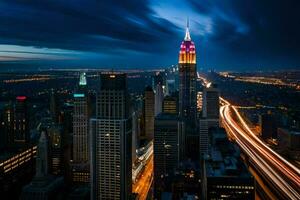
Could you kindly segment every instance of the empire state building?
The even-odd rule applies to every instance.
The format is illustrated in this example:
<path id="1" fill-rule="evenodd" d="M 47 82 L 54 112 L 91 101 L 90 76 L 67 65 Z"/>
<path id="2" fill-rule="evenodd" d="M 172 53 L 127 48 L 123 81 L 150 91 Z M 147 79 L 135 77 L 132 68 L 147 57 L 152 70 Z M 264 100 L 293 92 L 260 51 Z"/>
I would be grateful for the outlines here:
<path id="1" fill-rule="evenodd" d="M 195 45 L 191 38 L 189 30 L 189 23 L 187 22 L 185 37 L 181 44 L 180 48 L 179 57 L 179 114 L 181 118 L 185 121 L 190 121 L 193 126 L 196 122 L 196 54 Z"/>

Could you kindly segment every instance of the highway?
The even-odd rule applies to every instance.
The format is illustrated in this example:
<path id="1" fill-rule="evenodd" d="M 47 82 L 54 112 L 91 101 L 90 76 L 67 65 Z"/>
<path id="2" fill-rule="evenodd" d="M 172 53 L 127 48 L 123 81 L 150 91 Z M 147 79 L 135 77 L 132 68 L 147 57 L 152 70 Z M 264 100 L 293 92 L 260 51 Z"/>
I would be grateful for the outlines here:
<path id="1" fill-rule="evenodd" d="M 293 165 L 265 144 L 249 126 L 245 121 L 239 112 L 236 106 L 231 105 L 228 101 L 221 97 L 220 96 L 220 101 L 222 105 L 220 108 L 220 116 L 223 125 L 229 135 L 240 147 L 245 154 L 249 157 L 249 161 L 260 174 L 262 174 L 262 178 L 271 184 L 275 189 L 281 196 L 277 196 L 273 194 L 269 195 L 271 199 L 300 199 L 300 169 Z M 198 79 L 202 80 L 204 86 L 209 87 L 211 84 L 206 78 L 197 73 Z"/>
<path id="2" fill-rule="evenodd" d="M 250 159 L 252 165 L 268 180 L 285 199 L 300 199 L 300 170 L 285 159 L 273 150 L 268 146 L 250 129 L 248 125 L 242 117 L 236 107 L 230 104 L 229 102 L 222 98 L 220 98 L 223 105 L 220 109 L 220 116 L 224 126 L 231 138 L 233 138 L 243 151 Z"/>
<path id="3" fill-rule="evenodd" d="M 137 163 L 135 163 L 135 165 L 132 169 L 132 181 L 135 182 L 136 182 L 136 180 L 143 171 L 144 168 L 147 164 L 149 160 L 153 154 L 153 141 L 150 141 L 145 147 L 141 147 L 143 148 L 137 150 L 138 154 Z"/>
<path id="4" fill-rule="evenodd" d="M 133 193 L 138 193 L 138 199 L 141 200 L 146 200 L 147 197 L 153 180 L 153 154 L 152 154 L 144 169 L 141 173 L 141 174 L 137 180 L 133 185 L 133 189 L 132 187 Z"/>

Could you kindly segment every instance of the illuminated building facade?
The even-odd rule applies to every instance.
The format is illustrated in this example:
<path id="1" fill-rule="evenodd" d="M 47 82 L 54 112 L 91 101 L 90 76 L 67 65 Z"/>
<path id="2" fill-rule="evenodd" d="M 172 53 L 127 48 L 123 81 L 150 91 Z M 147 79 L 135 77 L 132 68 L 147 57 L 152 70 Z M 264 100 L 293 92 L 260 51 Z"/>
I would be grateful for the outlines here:
<path id="1" fill-rule="evenodd" d="M 91 135 L 90 139 L 91 157 L 91 199 L 106 199 L 125 200 L 130 199 L 132 183 L 132 157 L 131 153 L 132 149 L 131 142 L 132 142 L 131 129 L 132 124 L 129 113 L 128 105 L 127 82 L 125 74 L 115 73 L 105 73 L 101 75 L 101 80 L 100 91 L 97 96 L 96 105 L 96 118 L 91 118 L 90 123 Z"/>
<path id="2" fill-rule="evenodd" d="M 72 174 L 72 178 L 74 182 L 85 182 L 85 183 L 89 182 L 89 139 L 88 141 L 89 131 L 90 106 L 88 91 L 87 88 L 86 73 L 80 73 L 80 79 L 78 87 L 73 95 L 74 99 L 73 125 L 73 151 Z"/>
<path id="3" fill-rule="evenodd" d="M 33 157 L 35 156 L 37 147 L 35 146 L 33 147 L 32 147 L 13 155 L 14 156 L 8 157 L 5 159 L 1 160 L 0 165 L 0 171 L 1 175 L 3 173 L 5 174 L 10 172 L 28 162 L 32 161 Z"/>
<path id="4" fill-rule="evenodd" d="M 189 30 L 189 26 L 187 25 L 185 37 L 183 42 L 181 43 L 179 55 L 179 114 L 182 119 L 190 120 L 192 123 L 196 123 L 196 55 L 195 44 L 191 39 Z"/>
<path id="5" fill-rule="evenodd" d="M 163 101 L 163 113 L 176 114 L 178 114 L 178 110 L 177 99 L 175 96 L 166 96 Z"/>
<path id="6" fill-rule="evenodd" d="M 34 165 L 37 148 L 36 145 L 32 147 L 25 148 L 21 150 L 6 152 L 1 152 L 0 157 L 0 194 L 4 197 L 9 197 L 12 199 L 18 199 L 20 194 L 21 186 L 31 180 L 34 174 Z"/>
<path id="7" fill-rule="evenodd" d="M 185 150 L 184 154 L 187 159 L 198 159 L 196 152 L 198 152 L 199 146 L 199 136 L 197 132 L 197 115 L 196 78 L 196 54 L 195 45 L 190 36 L 189 27 L 188 22 L 187 25 L 184 41 L 181 43 L 179 55 L 179 115 L 181 119 L 185 124 L 185 133 L 184 140 L 185 140 L 183 149 Z"/>
<path id="8" fill-rule="evenodd" d="M 204 92 L 199 91 L 198 93 L 197 91 L 197 111 L 200 112 L 202 111 L 203 101 L 203 95 L 202 97 L 203 93 Z"/>

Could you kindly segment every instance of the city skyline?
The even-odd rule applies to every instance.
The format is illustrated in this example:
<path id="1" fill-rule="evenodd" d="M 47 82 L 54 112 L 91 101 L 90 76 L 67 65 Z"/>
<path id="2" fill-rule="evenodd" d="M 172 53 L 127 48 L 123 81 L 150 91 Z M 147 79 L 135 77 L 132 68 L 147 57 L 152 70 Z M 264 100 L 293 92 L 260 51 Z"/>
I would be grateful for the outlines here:
<path id="1" fill-rule="evenodd" d="M 20 200 L 54 200 L 58 199 L 79 200 L 173 200 L 226 199 L 263 200 L 300 199 L 300 73 L 299 28 L 295 26 L 300 18 L 297 8 L 300 3 L 259 0 L 240 1 L 168 0 L 125 1 L 113 0 L 108 2 L 75 0 L 15 1 L 2 0 L 0 4 L 0 21 L 0 75 L 0 189 L 1 199 Z"/>
<path id="2" fill-rule="evenodd" d="M 181 0 L 171 1 L 145 1 L 143 4 L 134 0 L 125 2 L 115 0 L 110 2 L 84 1 L 71 2 L 59 1 L 30 2 L 12 1 L 1 1 L 0 7 L 3 11 L 0 15 L 1 24 L 0 29 L 0 71 L 9 68 L 20 70 L 43 68 L 115 68 L 138 68 L 143 69 L 170 66 L 177 63 L 175 56 L 178 52 L 177 46 L 184 33 L 186 19 L 190 18 L 190 27 L 199 57 L 197 58 L 198 68 L 208 69 L 244 71 L 249 69 L 258 70 L 299 69 L 300 58 L 299 51 L 299 36 L 300 29 L 296 25 L 299 21 L 300 15 L 297 11 L 299 7 L 299 2 L 292 0 L 283 2 L 277 1 L 259 1 L 235 2 L 231 1 L 223 2 L 185 1 Z"/>

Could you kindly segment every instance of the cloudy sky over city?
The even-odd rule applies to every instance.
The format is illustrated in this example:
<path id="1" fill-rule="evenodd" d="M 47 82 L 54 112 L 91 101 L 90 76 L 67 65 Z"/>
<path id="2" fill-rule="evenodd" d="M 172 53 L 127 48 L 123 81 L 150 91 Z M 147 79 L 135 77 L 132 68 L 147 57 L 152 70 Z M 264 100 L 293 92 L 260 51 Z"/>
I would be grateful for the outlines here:
<path id="1" fill-rule="evenodd" d="M 215 69 L 219 70 L 226 69 L 236 70 L 261 69 L 300 68 L 300 0 L 156 0 L 112 0 L 108 1 L 82 0 L 32 0 L 28 1 L 20 0 L 0 0 L 0 63 L 37 62 L 41 65 L 58 65 L 66 67 L 106 67 L 119 68 L 130 67 L 134 68 L 163 67 L 178 63 L 178 54 L 180 43 L 184 36 L 186 21 L 189 17 L 191 35 L 196 45 L 198 68 Z"/>

